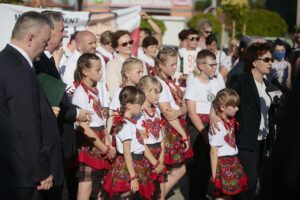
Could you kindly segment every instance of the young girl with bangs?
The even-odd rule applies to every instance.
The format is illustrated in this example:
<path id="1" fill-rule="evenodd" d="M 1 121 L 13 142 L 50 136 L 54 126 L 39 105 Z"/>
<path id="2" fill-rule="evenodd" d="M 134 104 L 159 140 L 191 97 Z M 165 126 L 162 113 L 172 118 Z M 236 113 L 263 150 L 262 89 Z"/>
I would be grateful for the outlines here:
<path id="1" fill-rule="evenodd" d="M 119 115 L 114 118 L 113 135 L 117 151 L 117 157 L 112 164 L 111 168 L 104 179 L 103 196 L 104 199 L 139 199 L 152 200 L 153 194 L 155 189 L 150 176 L 150 172 L 148 169 L 148 163 L 144 155 L 145 150 L 144 143 L 144 139 L 141 134 L 141 132 L 137 129 L 136 124 L 135 117 L 140 114 L 142 105 L 144 103 L 145 97 L 144 93 L 140 90 L 133 86 L 125 86 L 120 93 L 120 101 L 121 105 Z"/>
<path id="2" fill-rule="evenodd" d="M 82 200 L 89 200 L 92 192 L 98 194 L 100 190 L 101 184 L 100 184 L 105 174 L 110 167 L 109 160 L 115 156 L 116 151 L 107 140 L 107 136 L 103 118 L 103 111 L 101 103 L 99 99 L 99 93 L 96 86 L 98 81 L 101 79 L 101 67 L 99 58 L 95 54 L 87 53 L 80 56 L 77 63 L 77 67 L 75 71 L 74 77 L 76 88 L 71 102 L 83 109 L 94 112 L 88 122 L 80 122 L 77 126 L 77 139 L 79 152 L 78 153 L 79 168 L 77 173 L 77 177 L 79 181 L 78 188 L 77 199 Z M 97 182 L 97 186 L 93 185 Z M 92 191 L 92 187 L 95 191 Z"/>
<path id="3" fill-rule="evenodd" d="M 145 155 L 149 161 L 149 166 L 148 168 L 151 172 L 150 176 L 155 186 L 155 199 L 164 199 L 165 193 L 165 184 L 167 176 L 164 167 L 164 160 L 165 148 L 163 126 L 161 118 L 161 113 L 158 107 L 157 108 L 160 92 L 161 94 L 162 88 L 160 83 L 155 77 L 151 76 L 145 76 L 139 81 L 138 88 L 145 93 L 146 99 L 142 107 L 142 111 L 138 119 L 137 124 L 138 129 L 144 133 L 145 149 Z"/>
<path id="4" fill-rule="evenodd" d="M 168 180 L 165 185 L 165 195 L 169 194 L 168 193 L 179 180 L 179 179 L 185 175 L 186 170 L 185 163 L 186 159 L 191 159 L 193 156 L 193 152 L 190 147 L 190 143 L 189 138 L 187 131 L 187 126 L 186 122 L 184 118 L 187 111 L 185 104 L 183 100 L 183 92 L 180 87 L 176 84 L 174 79 L 172 78 L 177 68 L 178 53 L 174 50 L 170 48 L 162 48 L 158 53 L 156 60 L 156 64 L 158 73 L 157 78 L 160 82 L 162 86 L 162 91 L 160 95 L 159 102 L 159 106 L 161 111 L 163 115 L 163 120 L 165 123 L 165 157 L 164 162 L 169 172 L 168 176 Z"/>
<path id="5" fill-rule="evenodd" d="M 212 181 L 215 187 L 215 195 L 216 199 L 231 199 L 230 196 L 236 195 L 247 190 L 247 177 L 242 166 L 237 156 L 238 150 L 235 140 L 235 131 L 239 128 L 239 124 L 234 116 L 238 110 L 239 100 L 239 95 L 234 90 L 230 89 L 224 89 L 219 91 L 214 101 L 213 105 L 215 110 L 217 114 L 223 121 L 218 122 L 219 130 L 214 134 L 209 134 L 209 142 L 211 147 L 210 154 L 211 159 Z"/>

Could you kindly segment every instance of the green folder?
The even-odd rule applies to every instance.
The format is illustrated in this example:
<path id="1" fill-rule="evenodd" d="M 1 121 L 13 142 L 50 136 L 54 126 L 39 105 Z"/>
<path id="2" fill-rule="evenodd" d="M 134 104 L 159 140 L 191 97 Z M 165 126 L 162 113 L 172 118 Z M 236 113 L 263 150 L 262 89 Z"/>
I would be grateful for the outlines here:
<path id="1" fill-rule="evenodd" d="M 49 102 L 51 106 L 53 106 L 58 107 L 67 86 L 65 83 L 44 73 L 40 73 L 38 76 L 38 78 L 45 92 Z"/>

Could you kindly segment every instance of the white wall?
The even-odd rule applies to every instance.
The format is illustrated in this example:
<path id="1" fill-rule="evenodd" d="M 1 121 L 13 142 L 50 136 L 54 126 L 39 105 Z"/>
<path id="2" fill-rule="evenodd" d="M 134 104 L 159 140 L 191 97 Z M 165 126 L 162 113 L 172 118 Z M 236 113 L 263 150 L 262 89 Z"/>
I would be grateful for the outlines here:
<path id="1" fill-rule="evenodd" d="M 181 30 L 186 28 L 187 27 L 186 25 L 187 19 L 184 17 L 158 16 L 152 16 L 155 18 L 164 21 L 165 24 L 167 29 L 166 30 L 163 36 L 163 45 L 174 46 L 178 46 L 179 44 L 178 34 Z"/>

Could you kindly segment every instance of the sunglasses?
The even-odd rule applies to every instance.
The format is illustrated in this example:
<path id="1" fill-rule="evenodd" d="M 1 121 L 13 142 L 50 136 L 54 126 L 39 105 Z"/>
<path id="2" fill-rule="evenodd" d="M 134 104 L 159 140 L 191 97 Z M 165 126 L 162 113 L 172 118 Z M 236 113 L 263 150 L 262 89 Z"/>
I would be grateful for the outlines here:
<path id="1" fill-rule="evenodd" d="M 206 62 L 202 62 L 202 64 L 205 64 L 211 67 L 212 68 L 217 66 L 217 63 L 214 63 L 210 64 Z"/>
<path id="2" fill-rule="evenodd" d="M 257 60 L 260 60 L 266 63 L 273 62 L 274 60 L 275 59 L 268 57 L 264 57 L 266 58 L 257 58 Z"/>
<path id="3" fill-rule="evenodd" d="M 212 31 L 203 31 L 208 34 L 212 34 Z"/>
<path id="4" fill-rule="evenodd" d="M 190 37 L 189 40 L 191 41 L 195 41 L 193 40 L 199 41 L 200 37 Z"/>
<path id="5" fill-rule="evenodd" d="M 132 40 L 130 40 L 130 41 L 122 43 L 123 44 L 119 44 L 123 47 L 127 47 L 129 45 L 133 45 L 134 41 Z"/>

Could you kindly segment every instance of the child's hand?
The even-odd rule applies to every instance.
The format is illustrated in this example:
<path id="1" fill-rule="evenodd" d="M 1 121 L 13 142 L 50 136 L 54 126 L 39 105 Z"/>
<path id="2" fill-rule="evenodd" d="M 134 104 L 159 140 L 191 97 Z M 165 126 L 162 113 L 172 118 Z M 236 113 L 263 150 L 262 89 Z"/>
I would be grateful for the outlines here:
<path id="1" fill-rule="evenodd" d="M 130 185 L 131 183 L 131 192 L 135 193 L 136 192 L 139 190 L 139 186 L 137 178 L 136 178 L 132 180 L 131 181 Z"/>
<path id="2" fill-rule="evenodd" d="M 182 140 L 184 147 L 184 153 L 185 153 L 189 150 L 190 144 L 190 142 L 188 138 L 184 139 L 183 138 L 183 142 Z"/>
<path id="3" fill-rule="evenodd" d="M 211 113 L 210 118 L 209 132 L 211 135 L 215 135 L 217 132 L 218 130 L 219 132 L 219 128 L 217 123 L 222 120 L 219 118 L 221 117 L 216 116 L 218 115 L 212 114 Z"/>
<path id="4" fill-rule="evenodd" d="M 164 168 L 164 167 L 163 163 L 159 163 L 159 165 L 155 168 L 155 172 L 159 174 L 162 173 L 162 172 Z"/>
<path id="5" fill-rule="evenodd" d="M 110 147 L 110 149 L 107 155 L 108 159 L 113 159 L 116 155 L 116 149 L 114 147 Z"/>

